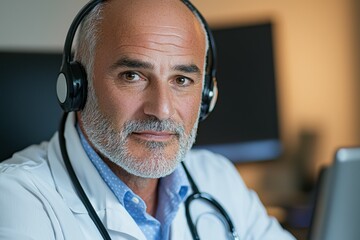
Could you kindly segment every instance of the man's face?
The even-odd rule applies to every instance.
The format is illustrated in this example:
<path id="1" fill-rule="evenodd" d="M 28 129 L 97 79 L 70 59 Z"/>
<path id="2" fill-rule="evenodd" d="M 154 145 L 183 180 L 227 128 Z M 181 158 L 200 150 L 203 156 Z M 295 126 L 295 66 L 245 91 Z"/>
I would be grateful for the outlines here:
<path id="1" fill-rule="evenodd" d="M 200 25 L 191 12 L 179 1 L 150 1 L 146 0 L 134 1 L 112 1 L 105 7 L 95 54 L 93 82 L 85 109 L 81 114 L 85 132 L 92 144 L 106 157 L 132 174 L 142 177 L 158 178 L 171 173 L 182 159 L 194 141 L 200 107 L 205 55 L 205 35 Z"/>

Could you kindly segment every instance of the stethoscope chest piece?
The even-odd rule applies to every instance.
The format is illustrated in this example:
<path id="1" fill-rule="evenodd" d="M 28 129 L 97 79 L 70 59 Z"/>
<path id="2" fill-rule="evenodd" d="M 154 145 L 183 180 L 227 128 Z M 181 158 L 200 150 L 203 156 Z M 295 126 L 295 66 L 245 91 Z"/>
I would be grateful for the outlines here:
<path id="1" fill-rule="evenodd" d="M 190 174 L 184 162 L 181 163 L 184 169 L 193 191 L 193 193 L 189 195 L 185 201 L 185 212 L 187 220 L 188 225 L 192 235 L 193 239 L 200 240 L 200 237 L 198 231 L 198 222 L 200 218 L 194 220 L 191 214 L 191 205 L 195 203 L 195 200 L 202 201 L 206 202 L 215 211 L 214 214 L 223 224 L 227 229 L 227 239 L 239 240 L 238 235 L 232 221 L 230 217 L 220 203 L 209 194 L 204 192 L 200 192 L 198 188 Z"/>

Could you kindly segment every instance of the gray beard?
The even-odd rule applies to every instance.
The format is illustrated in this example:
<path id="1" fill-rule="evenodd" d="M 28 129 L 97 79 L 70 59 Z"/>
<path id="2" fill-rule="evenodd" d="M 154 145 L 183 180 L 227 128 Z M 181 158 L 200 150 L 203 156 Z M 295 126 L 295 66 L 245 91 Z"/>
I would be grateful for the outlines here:
<path id="1" fill-rule="evenodd" d="M 150 117 L 144 120 L 130 120 L 125 123 L 120 131 L 115 130 L 109 119 L 101 114 L 95 92 L 90 85 L 89 89 L 87 102 L 84 109 L 81 114 L 81 119 L 83 123 L 83 127 L 86 134 L 93 146 L 102 154 L 111 161 L 131 174 L 143 178 L 158 178 L 166 176 L 173 172 L 180 162 L 184 159 L 186 154 L 190 149 L 195 141 L 196 134 L 197 130 L 198 122 L 195 123 L 189 135 L 186 135 L 184 126 L 172 120 L 159 120 L 154 117 Z M 176 133 L 176 137 L 167 143 L 152 141 L 136 140 L 145 148 L 143 149 L 151 153 L 149 159 L 140 159 L 134 156 L 129 150 L 127 146 L 129 135 L 133 132 L 146 131 L 144 130 L 159 131 L 168 131 Z M 165 154 L 165 149 L 170 143 L 179 147 L 172 156 Z"/>

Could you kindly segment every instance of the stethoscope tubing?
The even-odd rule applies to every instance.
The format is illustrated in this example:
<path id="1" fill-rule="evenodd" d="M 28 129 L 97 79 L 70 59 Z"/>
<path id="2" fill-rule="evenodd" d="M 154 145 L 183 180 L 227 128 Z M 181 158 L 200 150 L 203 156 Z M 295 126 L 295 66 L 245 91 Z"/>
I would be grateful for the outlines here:
<path id="1" fill-rule="evenodd" d="M 87 196 L 80 183 L 76 175 L 68 155 L 66 146 L 65 133 L 65 126 L 68 113 L 64 113 L 61 120 L 58 136 L 59 138 L 59 143 L 61 151 L 62 156 L 70 178 L 79 197 L 83 204 L 87 210 L 90 217 L 95 225 L 102 236 L 104 240 L 111 240 L 111 238 L 108 232 L 103 224 L 99 218 L 96 212 Z"/>

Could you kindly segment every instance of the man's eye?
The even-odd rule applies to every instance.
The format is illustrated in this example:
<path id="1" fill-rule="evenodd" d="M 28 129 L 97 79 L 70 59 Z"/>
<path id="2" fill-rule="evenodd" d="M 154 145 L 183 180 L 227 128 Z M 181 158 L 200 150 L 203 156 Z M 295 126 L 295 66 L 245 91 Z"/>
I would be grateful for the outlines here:
<path id="1" fill-rule="evenodd" d="M 121 76 L 123 78 L 128 81 L 137 81 L 141 79 L 141 77 L 139 76 L 140 75 L 134 72 L 124 72 L 126 73 L 122 73 Z"/>
<path id="2" fill-rule="evenodd" d="M 186 77 L 177 77 L 176 80 L 175 79 L 177 85 L 182 86 L 189 86 L 192 82 L 193 81 Z"/>

